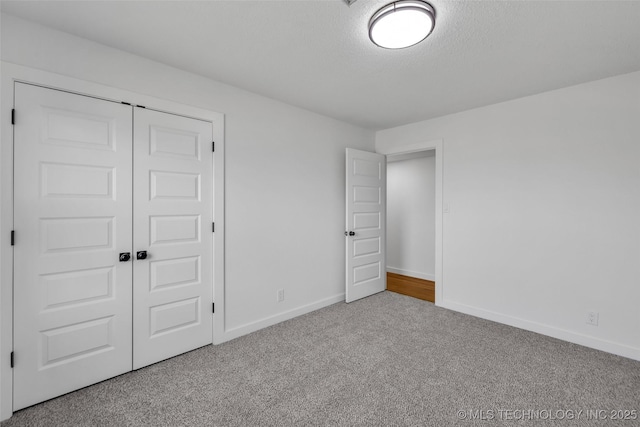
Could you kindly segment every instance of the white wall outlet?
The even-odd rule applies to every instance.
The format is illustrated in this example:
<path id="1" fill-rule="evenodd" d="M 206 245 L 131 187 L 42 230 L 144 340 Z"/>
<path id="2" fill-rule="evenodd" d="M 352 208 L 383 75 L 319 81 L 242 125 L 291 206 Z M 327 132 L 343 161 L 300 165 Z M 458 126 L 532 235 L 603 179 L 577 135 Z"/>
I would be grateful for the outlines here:
<path id="1" fill-rule="evenodd" d="M 279 289 L 277 292 L 277 301 L 279 302 L 283 302 L 284 300 L 284 289 Z"/>
<path id="2" fill-rule="evenodd" d="M 586 323 L 590 325 L 597 326 L 598 326 L 599 318 L 599 313 L 594 311 L 587 312 L 587 316 Z"/>

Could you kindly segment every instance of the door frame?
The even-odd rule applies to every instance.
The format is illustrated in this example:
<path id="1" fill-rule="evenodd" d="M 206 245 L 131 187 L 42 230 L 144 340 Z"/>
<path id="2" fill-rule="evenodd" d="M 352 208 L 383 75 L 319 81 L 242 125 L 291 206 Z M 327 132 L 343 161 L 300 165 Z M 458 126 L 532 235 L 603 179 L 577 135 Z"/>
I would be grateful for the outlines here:
<path id="1" fill-rule="evenodd" d="M 22 82 L 118 102 L 122 101 L 156 110 L 208 121 L 213 124 L 213 138 L 215 142 L 215 153 L 213 157 L 214 177 L 213 202 L 214 220 L 216 224 L 213 242 L 213 292 L 215 304 L 215 313 L 213 317 L 213 344 L 224 342 L 224 294 L 225 290 L 224 257 L 224 187 L 224 114 L 142 94 L 10 63 L 2 62 L 0 66 L 0 124 L 0 314 L 0 421 L 10 418 L 13 412 L 13 374 L 10 365 L 10 355 L 13 350 L 13 250 L 11 246 L 10 237 L 13 226 L 13 171 L 13 127 L 10 120 L 14 102 L 14 82 Z M 19 121 L 19 111 L 15 118 Z"/>
<path id="2" fill-rule="evenodd" d="M 445 285 L 443 279 L 443 154 L 443 139 L 437 139 L 403 146 L 376 149 L 377 153 L 386 155 L 397 154 L 408 154 L 430 150 L 435 150 L 435 281 L 436 285 L 435 290 L 435 305 L 440 306 L 444 300 L 444 293 Z"/>

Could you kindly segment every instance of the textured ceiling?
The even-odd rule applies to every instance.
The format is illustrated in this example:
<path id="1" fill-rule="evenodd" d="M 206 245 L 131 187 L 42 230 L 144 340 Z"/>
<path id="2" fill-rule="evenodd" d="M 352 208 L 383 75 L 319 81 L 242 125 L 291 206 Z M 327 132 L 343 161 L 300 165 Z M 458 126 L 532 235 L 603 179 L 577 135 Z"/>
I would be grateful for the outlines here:
<path id="1" fill-rule="evenodd" d="M 2 11 L 64 31 L 348 122 L 372 129 L 383 129 L 605 77 L 640 70 L 640 1 L 467 1 L 431 0 L 438 16 L 435 30 L 427 40 L 413 47 L 396 51 L 380 49 L 368 40 L 367 23 L 371 15 L 389 0 L 360 0 L 348 7 L 343 0 L 181 1 L 3 1 Z"/>

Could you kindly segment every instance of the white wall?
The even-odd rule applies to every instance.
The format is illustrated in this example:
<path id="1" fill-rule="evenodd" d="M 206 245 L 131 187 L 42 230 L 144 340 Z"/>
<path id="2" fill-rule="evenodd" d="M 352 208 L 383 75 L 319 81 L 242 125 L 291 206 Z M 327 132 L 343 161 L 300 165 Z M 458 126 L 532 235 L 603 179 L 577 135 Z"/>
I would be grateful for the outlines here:
<path id="1" fill-rule="evenodd" d="M 443 306 L 635 358 L 640 358 L 640 136 L 640 71 L 378 132 L 375 138 L 378 151 L 438 138 L 444 141 L 443 207 L 451 210 L 443 216 Z M 600 326 L 587 325 L 585 321 L 589 309 L 600 313 Z"/>
<path id="2" fill-rule="evenodd" d="M 372 132 L 133 55 L 3 14 L 2 19 L 2 60 L 203 108 L 225 114 L 226 226 L 226 265 L 225 326 L 231 338 L 302 312 L 343 299 L 344 289 L 344 148 L 349 147 L 374 151 L 374 136 Z M 276 293 L 279 288 L 285 289 L 285 302 L 277 303 Z"/>
<path id="3" fill-rule="evenodd" d="M 422 156 L 396 161 L 389 160 L 387 166 L 387 271 L 399 274 L 430 280 L 435 280 L 435 156 L 435 152 L 431 150 L 431 156 Z"/>

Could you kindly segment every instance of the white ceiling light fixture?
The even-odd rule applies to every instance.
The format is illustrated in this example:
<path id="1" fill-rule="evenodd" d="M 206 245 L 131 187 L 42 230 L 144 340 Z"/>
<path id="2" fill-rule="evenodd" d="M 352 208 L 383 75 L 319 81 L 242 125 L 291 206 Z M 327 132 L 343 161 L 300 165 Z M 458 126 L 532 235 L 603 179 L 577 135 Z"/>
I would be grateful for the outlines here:
<path id="1" fill-rule="evenodd" d="M 423 1 L 415 0 L 399 0 L 385 6 L 380 9 L 374 14 L 369 22 L 369 36 L 373 43 L 381 47 L 391 49 L 398 49 L 412 46 L 422 41 L 432 32 L 435 25 L 435 10 L 430 4 Z"/>

